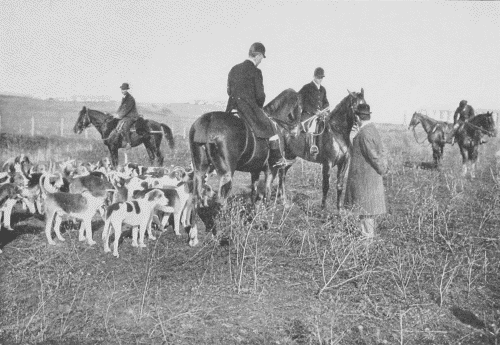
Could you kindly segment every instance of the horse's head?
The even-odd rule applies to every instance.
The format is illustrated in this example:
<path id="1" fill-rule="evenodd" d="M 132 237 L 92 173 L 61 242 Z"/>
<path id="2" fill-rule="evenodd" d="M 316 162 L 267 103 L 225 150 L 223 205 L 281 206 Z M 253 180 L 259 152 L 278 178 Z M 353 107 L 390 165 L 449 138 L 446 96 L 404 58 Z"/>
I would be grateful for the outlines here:
<path id="1" fill-rule="evenodd" d="M 362 87 L 360 92 L 352 92 L 348 90 L 348 95 L 327 115 L 326 120 L 332 128 L 336 128 L 347 135 L 349 135 L 354 123 L 355 113 L 358 109 L 359 105 L 366 104 L 364 97 L 364 90 Z"/>
<path id="2" fill-rule="evenodd" d="M 264 111 L 274 120 L 283 127 L 286 128 L 291 135 L 295 137 L 300 133 L 301 126 L 302 104 L 302 99 L 299 93 L 291 89 L 286 89 L 264 107 Z"/>
<path id="3" fill-rule="evenodd" d="M 470 120 L 470 122 L 473 126 L 477 126 L 484 133 L 491 137 L 496 137 L 497 133 L 495 122 L 493 118 L 493 114 L 492 112 L 488 112 L 486 113 L 477 115 Z"/>
<path id="4" fill-rule="evenodd" d="M 420 114 L 416 112 L 414 112 L 414 113 L 409 124 L 409 125 L 408 129 L 415 128 L 420 122 Z"/>
<path id="5" fill-rule="evenodd" d="M 81 134 L 84 129 L 90 126 L 91 123 L 88 112 L 90 110 L 83 106 L 84 107 L 80 110 L 78 118 L 75 124 L 73 129 L 74 133 L 79 134 Z"/>

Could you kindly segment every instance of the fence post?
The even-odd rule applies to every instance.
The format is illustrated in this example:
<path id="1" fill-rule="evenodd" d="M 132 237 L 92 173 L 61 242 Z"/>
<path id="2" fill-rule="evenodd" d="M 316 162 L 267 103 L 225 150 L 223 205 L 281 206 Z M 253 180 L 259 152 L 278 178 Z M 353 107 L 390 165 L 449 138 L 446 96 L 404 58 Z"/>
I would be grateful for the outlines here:
<path id="1" fill-rule="evenodd" d="M 60 121 L 60 136 L 63 137 L 64 135 L 64 118 L 61 118 Z"/>
<path id="2" fill-rule="evenodd" d="M 33 115 L 31 118 L 31 136 L 34 136 L 35 130 L 35 120 Z"/>

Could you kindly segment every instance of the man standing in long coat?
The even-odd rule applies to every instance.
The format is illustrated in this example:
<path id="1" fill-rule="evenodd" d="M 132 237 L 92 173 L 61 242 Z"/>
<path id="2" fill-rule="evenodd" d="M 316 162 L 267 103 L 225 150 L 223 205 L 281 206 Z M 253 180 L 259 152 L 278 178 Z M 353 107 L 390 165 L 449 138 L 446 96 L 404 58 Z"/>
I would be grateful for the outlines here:
<path id="1" fill-rule="evenodd" d="M 375 126 L 370 120 L 370 106 L 367 104 L 360 104 L 355 116 L 359 129 L 353 141 L 351 161 L 347 180 L 345 205 L 352 207 L 353 211 L 360 216 L 360 226 L 362 234 L 369 240 L 373 239 L 376 226 L 375 221 L 376 216 L 386 213 L 385 194 L 382 176 L 387 172 L 387 162 L 381 138 Z"/>
<path id="2" fill-rule="evenodd" d="M 279 139 L 269 118 L 262 109 L 266 96 L 264 90 L 262 73 L 258 66 L 265 57 L 265 48 L 262 43 L 257 42 L 252 44 L 249 50 L 248 58 L 243 62 L 234 66 L 230 71 L 228 77 L 227 90 L 229 97 L 226 112 L 230 112 L 234 109 L 238 109 L 238 113 L 254 133 L 257 138 L 269 139 L 270 154 L 279 159 L 277 165 L 282 165 L 287 164 L 281 153 L 278 139 Z"/>

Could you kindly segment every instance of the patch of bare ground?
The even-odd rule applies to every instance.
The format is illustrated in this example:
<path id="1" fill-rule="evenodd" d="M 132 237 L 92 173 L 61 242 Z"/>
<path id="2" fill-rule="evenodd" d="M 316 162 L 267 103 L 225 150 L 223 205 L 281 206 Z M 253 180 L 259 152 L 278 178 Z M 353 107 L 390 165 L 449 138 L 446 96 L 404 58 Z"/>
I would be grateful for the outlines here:
<path id="1" fill-rule="evenodd" d="M 334 210 L 334 190 L 326 210 L 321 210 L 321 166 L 299 161 L 288 173 L 288 206 L 271 203 L 254 207 L 247 204 L 246 193 L 250 177 L 239 172 L 235 176 L 235 197 L 217 221 L 219 232 L 216 238 L 202 232 L 200 246 L 193 248 L 186 246 L 187 236 L 176 237 L 171 229 L 158 235 L 156 241 L 147 240 L 147 248 L 133 248 L 126 233 L 120 246 L 120 259 L 105 254 L 100 239 L 103 223 L 96 217 L 93 224 L 98 244 L 92 247 L 79 242 L 76 231 L 68 229 L 63 235 L 67 241 L 49 247 L 43 233 L 44 222 L 18 207 L 13 219 L 14 231 L 2 230 L 0 240 L 0 343 L 5 344 L 420 344 L 496 344 L 500 341 L 499 220 L 499 174 L 493 158 L 499 144 L 495 139 L 482 146 L 476 180 L 461 176 L 461 164 L 457 147 L 446 146 L 444 160 L 439 169 L 422 169 L 404 162 L 425 162 L 431 159 L 430 147 L 416 144 L 406 129 L 385 131 L 381 125 L 390 160 L 390 173 L 384 178 L 389 213 L 380 218 L 375 242 L 368 247 L 360 237 L 354 216 Z M 189 165 L 187 146 L 180 144 L 174 164 Z"/>

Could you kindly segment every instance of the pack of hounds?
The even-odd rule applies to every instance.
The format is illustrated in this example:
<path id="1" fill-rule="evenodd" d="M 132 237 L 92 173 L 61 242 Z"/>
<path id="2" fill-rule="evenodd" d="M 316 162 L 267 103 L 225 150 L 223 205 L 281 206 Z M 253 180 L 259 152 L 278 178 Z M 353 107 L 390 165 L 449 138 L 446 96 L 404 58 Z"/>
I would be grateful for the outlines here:
<path id="1" fill-rule="evenodd" d="M 56 240 L 65 241 L 61 233 L 62 220 L 79 222 L 79 241 L 86 241 L 90 245 L 95 244 L 92 233 L 92 220 L 95 216 L 102 217 L 104 224 L 102 238 L 105 253 L 111 251 L 109 244 L 110 235 L 114 232 L 113 256 L 119 257 L 118 247 L 123 225 L 132 226 L 132 247 L 145 247 L 145 237 L 146 231 L 150 240 L 156 240 L 151 227 L 155 226 L 163 232 L 173 220 L 173 229 L 179 237 L 183 228 L 188 235 L 188 244 L 195 247 L 198 243 L 198 232 L 195 220 L 195 207 L 193 197 L 193 170 L 180 167 L 167 168 L 161 167 L 146 167 L 128 163 L 113 169 L 107 157 L 96 163 L 81 163 L 71 160 L 56 164 L 50 163 L 48 167 L 42 164 L 33 164 L 27 156 L 21 155 L 10 159 L 4 162 L 0 174 L 0 219 L 2 226 L 8 230 L 13 230 L 11 226 L 11 217 L 14 206 L 19 203 L 31 213 L 45 215 L 45 234 L 49 245 L 56 245 Z M 213 200 L 217 197 L 208 184 L 204 191 L 206 199 Z M 200 215 L 201 220 L 206 224 L 213 224 L 212 219 L 205 219 Z M 207 230 L 212 230 L 215 234 L 215 228 L 207 226 Z"/>

